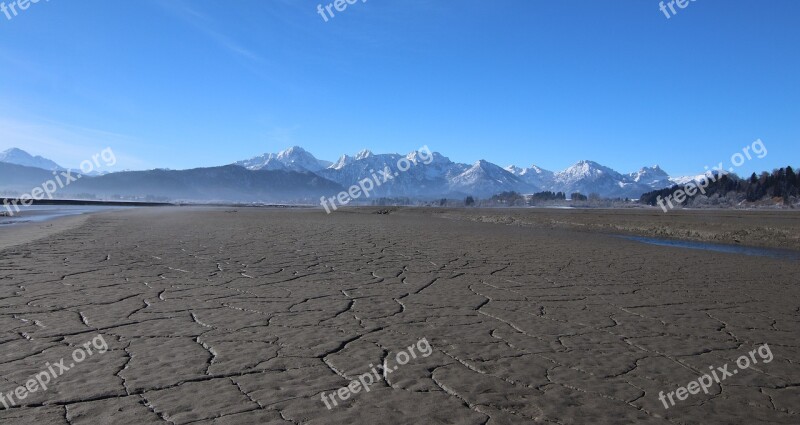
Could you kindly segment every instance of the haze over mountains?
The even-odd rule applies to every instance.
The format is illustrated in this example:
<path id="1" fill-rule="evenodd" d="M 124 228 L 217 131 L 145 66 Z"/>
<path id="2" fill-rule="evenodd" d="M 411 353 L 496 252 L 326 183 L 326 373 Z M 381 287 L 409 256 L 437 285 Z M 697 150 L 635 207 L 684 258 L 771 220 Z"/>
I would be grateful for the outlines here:
<path id="1" fill-rule="evenodd" d="M 229 165 L 185 170 L 158 170 L 116 172 L 101 176 L 84 176 L 59 192 L 59 196 L 88 196 L 185 201 L 301 202 L 318 202 L 320 196 L 331 197 L 361 180 L 377 175 L 388 168 L 391 176 L 373 192 L 372 197 L 403 197 L 422 200 L 443 198 L 486 197 L 502 192 L 534 193 L 544 191 L 590 194 L 595 193 L 603 197 L 636 199 L 643 193 L 668 187 L 687 178 L 672 178 L 658 166 L 645 167 L 635 172 L 624 174 L 592 161 L 580 161 L 563 171 L 553 172 L 533 165 L 526 168 L 515 166 L 502 167 L 482 159 L 472 164 L 457 163 L 436 152 L 415 151 L 406 155 L 392 154 L 376 154 L 366 149 L 352 156 L 344 155 L 334 162 L 319 159 L 305 149 L 295 146 L 278 153 L 267 153 Z M 58 164 L 45 158 L 31 156 L 18 148 L 0 153 L 0 191 L 26 193 L 52 177 L 52 170 L 64 170 Z M 403 157 L 415 163 L 406 171 L 399 170 L 397 164 Z"/>

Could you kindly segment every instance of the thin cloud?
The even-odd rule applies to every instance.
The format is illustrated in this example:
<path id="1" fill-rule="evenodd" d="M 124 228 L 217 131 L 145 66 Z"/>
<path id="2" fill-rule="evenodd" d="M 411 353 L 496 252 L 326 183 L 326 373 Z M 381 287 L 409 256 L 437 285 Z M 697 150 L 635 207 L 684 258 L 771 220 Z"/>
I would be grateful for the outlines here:
<path id="1" fill-rule="evenodd" d="M 24 121 L 5 118 L 0 118 L 0 151 L 15 147 L 24 150 L 33 155 L 40 155 L 52 160 L 65 167 L 77 168 L 80 162 L 108 147 L 113 148 L 118 160 L 115 169 L 138 169 L 144 167 L 144 162 L 126 153 L 126 147 L 136 143 L 136 138 L 103 130 L 82 127 L 45 120 L 39 121 Z"/>
<path id="2" fill-rule="evenodd" d="M 189 24 L 206 35 L 218 45 L 235 54 L 254 61 L 262 62 L 266 61 L 260 55 L 245 47 L 232 38 L 216 30 L 214 20 L 182 1 L 174 1 L 172 2 L 157 2 L 156 4 Z"/>

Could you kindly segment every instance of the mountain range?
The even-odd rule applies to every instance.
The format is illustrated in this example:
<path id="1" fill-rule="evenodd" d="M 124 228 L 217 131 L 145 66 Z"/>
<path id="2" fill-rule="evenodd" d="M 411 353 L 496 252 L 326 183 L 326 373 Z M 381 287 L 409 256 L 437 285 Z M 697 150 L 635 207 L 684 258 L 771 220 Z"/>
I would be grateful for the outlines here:
<path id="1" fill-rule="evenodd" d="M 583 160 L 562 171 L 556 172 L 546 170 L 535 165 L 525 168 L 512 165 L 504 168 L 484 160 L 480 160 L 472 164 L 457 163 L 434 151 L 428 164 L 417 160 L 417 165 L 401 173 L 375 192 L 381 196 L 421 197 L 464 196 L 470 195 L 484 197 L 506 191 L 515 191 L 521 193 L 532 193 L 544 191 L 563 192 L 568 194 L 579 192 L 586 195 L 596 193 L 602 197 L 635 199 L 645 192 L 671 186 L 679 181 L 686 181 L 685 177 L 672 178 L 657 165 L 642 168 L 632 173 L 624 174 L 592 161 Z M 423 152 L 412 152 L 407 155 L 391 154 L 375 154 L 366 149 L 353 156 L 343 155 L 335 162 L 321 161 L 305 150 L 296 146 L 276 154 L 267 154 L 235 163 L 252 170 L 267 169 L 285 169 L 312 172 L 347 187 L 362 179 L 370 176 L 370 170 L 382 170 L 387 167 L 396 173 L 397 162 L 402 158 L 417 159 Z"/>
<path id="2" fill-rule="evenodd" d="M 472 164 L 454 162 L 440 153 L 421 150 L 406 154 L 376 154 L 366 149 L 352 156 L 344 155 L 334 162 L 319 159 L 301 147 L 295 146 L 277 153 L 267 153 L 229 165 L 185 170 L 158 170 L 117 172 L 99 176 L 86 176 L 60 191 L 64 195 L 87 194 L 102 197 L 143 198 L 147 197 L 183 201 L 312 202 L 322 196 L 330 197 L 366 178 L 374 179 L 387 169 L 389 178 L 383 178 L 371 197 L 404 197 L 421 200 L 470 196 L 487 197 L 502 192 L 534 193 L 544 191 L 590 194 L 595 193 L 603 197 L 637 199 L 643 193 L 671 186 L 688 179 L 684 177 L 672 178 L 658 166 L 644 167 L 635 172 L 624 174 L 592 161 L 583 160 L 562 171 L 554 172 L 533 165 L 527 168 L 514 166 L 502 167 L 482 159 Z M 24 194 L 51 177 L 51 171 L 65 169 L 52 161 L 15 148 L 0 153 L 0 191 L 19 191 Z M 397 167 L 404 162 L 410 167 Z"/>

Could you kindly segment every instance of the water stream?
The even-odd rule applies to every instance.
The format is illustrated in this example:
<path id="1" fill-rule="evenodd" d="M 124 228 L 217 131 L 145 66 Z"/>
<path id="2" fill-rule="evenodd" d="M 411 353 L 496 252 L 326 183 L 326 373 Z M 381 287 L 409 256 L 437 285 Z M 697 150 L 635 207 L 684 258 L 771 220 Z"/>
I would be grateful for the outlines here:
<path id="1" fill-rule="evenodd" d="M 800 252 L 789 250 L 743 246 L 719 244 L 693 241 L 663 239 L 657 238 L 622 235 L 618 235 L 618 237 L 652 245 L 720 252 L 727 253 L 766 257 L 789 260 L 800 260 Z"/>

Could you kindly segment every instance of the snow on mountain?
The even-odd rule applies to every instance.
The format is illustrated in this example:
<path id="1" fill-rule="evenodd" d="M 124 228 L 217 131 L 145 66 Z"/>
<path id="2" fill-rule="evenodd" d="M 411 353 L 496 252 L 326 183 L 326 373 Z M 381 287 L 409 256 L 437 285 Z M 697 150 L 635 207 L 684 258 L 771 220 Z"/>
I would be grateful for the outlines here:
<path id="1" fill-rule="evenodd" d="M 701 178 L 705 178 L 705 175 L 699 175 L 695 176 L 684 176 L 674 177 L 669 179 L 672 184 L 679 185 L 684 185 L 690 182 L 697 181 Z"/>
<path id="2" fill-rule="evenodd" d="M 354 157 L 344 155 L 343 159 L 332 166 L 318 172 L 319 175 L 347 187 L 357 183 L 364 178 L 370 177 L 374 174 L 378 174 L 387 167 L 391 169 L 402 156 L 397 154 L 385 154 L 375 155 L 368 151 L 362 151 Z"/>
<path id="3" fill-rule="evenodd" d="M 595 193 L 603 197 L 626 197 L 636 199 L 643 193 L 653 190 L 651 186 L 643 182 L 635 181 L 633 175 L 623 175 L 612 169 L 592 161 L 582 160 L 562 172 L 555 173 L 553 186 L 551 190 L 564 192 L 568 194 L 575 192 L 579 192 L 585 195 Z M 639 178 L 647 178 L 647 172 L 643 172 Z M 651 170 L 650 174 L 654 175 L 655 171 Z"/>
<path id="4" fill-rule="evenodd" d="M 282 162 L 277 159 L 277 154 L 272 153 L 268 153 L 247 160 L 239 161 L 233 164 L 252 170 L 286 170 L 286 166 Z"/>
<path id="5" fill-rule="evenodd" d="M 630 179 L 634 182 L 647 185 L 653 189 L 668 187 L 672 183 L 668 174 L 657 165 L 650 167 L 642 167 L 639 171 L 629 174 Z"/>
<path id="6" fill-rule="evenodd" d="M 318 172 L 321 176 L 347 187 L 367 178 L 374 180 L 374 176 L 378 176 L 380 184 L 373 192 L 371 196 L 410 197 L 459 197 L 468 195 L 481 196 L 488 196 L 505 191 L 532 192 L 537 188 L 528 184 L 518 177 L 494 164 L 481 160 L 472 165 L 455 163 L 439 153 L 414 151 L 404 156 L 396 154 L 376 154 L 365 150 L 352 157 L 345 155 L 335 164 L 327 169 Z M 399 170 L 397 164 L 403 157 L 413 164 L 408 170 L 403 171 Z M 385 177 L 382 172 L 389 169 L 389 176 Z"/>
<path id="7" fill-rule="evenodd" d="M 373 180 L 375 188 L 371 193 L 371 197 L 380 196 L 425 196 L 426 188 L 424 182 L 415 182 L 411 175 L 416 171 L 413 166 L 407 172 L 400 172 L 397 168 L 397 162 L 405 156 L 397 154 L 374 154 L 366 149 L 352 157 L 346 155 L 332 166 L 316 173 L 345 187 L 350 187 L 365 179 Z M 389 170 L 387 178 L 382 172 Z"/>
<path id="8" fill-rule="evenodd" d="M 535 165 L 532 165 L 528 168 L 523 168 L 511 165 L 504 169 L 521 178 L 525 182 L 536 187 L 543 188 L 542 190 L 546 190 L 553 185 L 554 173 L 551 171 L 543 169 Z"/>
<path id="9" fill-rule="evenodd" d="M 394 176 L 397 166 L 397 161 L 404 156 L 396 154 L 384 154 L 376 155 L 369 151 L 361 151 L 354 157 L 345 155 L 334 165 L 326 169 L 316 172 L 321 176 L 345 187 L 349 187 L 366 178 L 375 181 L 377 175 L 379 184 L 372 193 L 372 196 L 405 196 L 406 191 L 400 188 L 404 175 Z M 388 167 L 393 178 L 384 183 L 384 178 L 382 173 Z"/>
<path id="10" fill-rule="evenodd" d="M 707 171 L 708 174 L 702 174 L 691 176 L 683 176 L 673 177 L 669 178 L 670 184 L 664 187 L 668 187 L 674 185 L 685 185 L 691 182 L 699 182 L 710 178 L 713 180 L 717 179 L 720 175 L 720 173 L 717 169 Z M 723 174 L 729 174 L 728 172 Z M 733 175 L 736 176 L 735 172 Z"/>
<path id="11" fill-rule="evenodd" d="M 251 170 L 283 170 L 303 172 L 316 172 L 326 168 L 332 165 L 330 161 L 319 160 L 310 153 L 298 146 L 294 146 L 276 154 L 272 153 L 268 153 L 246 160 L 234 163 L 234 165 L 238 165 Z"/>
<path id="12" fill-rule="evenodd" d="M 23 150 L 16 148 L 12 148 L 0 153 L 0 162 L 2 162 L 30 167 L 38 168 L 50 171 L 55 170 L 63 170 L 64 168 L 50 160 L 40 156 L 33 156 Z"/>
<path id="13" fill-rule="evenodd" d="M 513 165 L 503 168 L 484 160 L 471 164 L 456 163 L 437 152 L 412 152 L 404 156 L 397 154 L 377 154 L 365 149 L 354 155 L 343 155 L 334 163 L 319 160 L 301 148 L 295 147 L 277 154 L 268 154 L 235 163 L 250 169 L 275 169 L 293 171 L 311 171 L 346 188 L 366 178 L 374 179 L 378 175 L 380 183 L 373 192 L 371 196 L 408 197 L 422 198 L 474 196 L 486 197 L 505 191 L 532 193 L 546 190 L 570 194 L 578 191 L 585 195 L 596 193 L 603 197 L 624 197 L 636 199 L 643 193 L 671 186 L 678 182 L 658 166 L 644 167 L 634 173 L 624 174 L 592 161 L 583 160 L 560 172 L 552 172 L 533 165 L 525 169 Z M 397 162 L 403 158 L 417 164 L 404 171 L 397 170 Z M 383 179 L 382 170 L 389 168 L 391 177 Z"/>
<path id="14" fill-rule="evenodd" d="M 505 166 L 505 170 L 515 175 L 519 176 L 525 169 L 514 165 L 510 165 L 506 167 Z"/>
<path id="15" fill-rule="evenodd" d="M 469 164 L 456 163 L 437 152 L 432 152 L 429 156 L 415 151 L 406 156 L 410 161 L 415 161 L 418 165 L 408 171 L 418 180 L 444 180 L 448 181 L 470 168 Z"/>
<path id="16" fill-rule="evenodd" d="M 343 168 L 354 161 L 356 159 L 346 154 L 340 157 L 339 160 L 334 163 L 330 166 L 328 168 L 336 170 L 339 170 Z"/>
<path id="17" fill-rule="evenodd" d="M 291 170 L 296 171 L 300 171 L 307 170 L 313 172 L 326 168 L 332 164 L 331 162 L 317 159 L 310 153 L 300 147 L 295 146 L 281 152 L 277 155 L 277 159 L 285 165 Z"/>
<path id="18" fill-rule="evenodd" d="M 622 180 L 621 174 L 607 167 L 601 165 L 593 161 L 583 160 L 560 172 L 554 174 L 554 178 L 557 183 L 570 185 L 583 180 L 596 181 L 611 179 L 614 180 Z"/>
<path id="19" fill-rule="evenodd" d="M 487 161 L 483 160 L 479 160 L 468 169 L 452 178 L 449 185 L 452 191 L 474 194 L 482 197 L 489 196 L 506 191 L 514 191 L 524 193 L 538 192 L 539 188 L 527 183 L 520 178 L 509 171 Z"/>
<path id="20" fill-rule="evenodd" d="M 355 159 L 358 160 L 366 159 L 374 155 L 370 150 L 364 149 L 356 154 Z"/>

